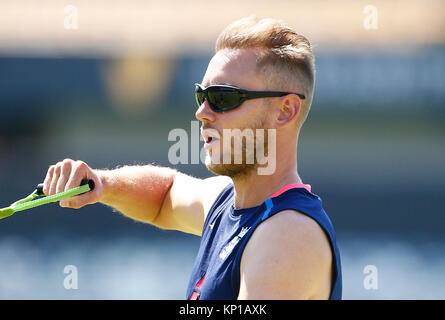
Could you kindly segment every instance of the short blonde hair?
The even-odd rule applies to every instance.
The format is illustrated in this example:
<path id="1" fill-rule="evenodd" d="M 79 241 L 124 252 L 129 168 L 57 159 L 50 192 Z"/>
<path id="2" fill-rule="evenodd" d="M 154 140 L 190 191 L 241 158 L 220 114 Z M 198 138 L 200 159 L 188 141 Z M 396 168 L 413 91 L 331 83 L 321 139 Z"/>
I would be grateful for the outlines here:
<path id="1" fill-rule="evenodd" d="M 225 49 L 259 49 L 257 61 L 257 71 L 262 73 L 265 77 L 267 86 L 269 90 L 289 91 L 304 94 L 306 99 L 302 100 L 301 115 L 299 123 L 301 126 L 305 120 L 309 111 L 311 105 L 315 80 L 315 60 L 312 51 L 312 46 L 307 38 L 297 33 L 290 27 L 280 20 L 269 18 L 261 19 L 251 16 L 234 22 L 227 27 L 219 36 L 216 43 L 216 52 Z"/>

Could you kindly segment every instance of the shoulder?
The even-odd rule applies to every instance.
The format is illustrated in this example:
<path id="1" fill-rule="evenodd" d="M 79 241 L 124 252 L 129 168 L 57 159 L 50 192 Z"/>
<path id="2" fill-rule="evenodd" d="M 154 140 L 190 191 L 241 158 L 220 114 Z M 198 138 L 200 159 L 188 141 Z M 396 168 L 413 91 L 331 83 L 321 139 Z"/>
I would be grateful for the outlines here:
<path id="1" fill-rule="evenodd" d="M 231 178 L 230 178 L 226 176 L 214 176 L 202 180 L 203 185 L 210 189 L 215 191 L 215 193 L 219 194 L 224 188 L 233 183 Z"/>
<path id="2" fill-rule="evenodd" d="M 222 176 L 215 176 L 203 179 L 195 178 L 185 174 L 181 174 L 176 175 L 174 187 L 177 191 L 187 195 L 186 197 L 191 201 L 198 200 L 202 203 L 204 208 L 208 210 L 213 203 L 225 188 L 232 184 L 232 180 L 228 177 Z"/>
<path id="3" fill-rule="evenodd" d="M 242 282 L 240 295 L 245 294 L 244 298 L 263 299 L 306 299 L 322 297 L 329 297 L 330 280 L 332 261 L 332 253 L 329 240 L 324 231 L 316 221 L 306 215 L 294 210 L 284 210 L 267 219 L 256 228 L 248 242 L 243 253 L 241 264 L 241 272 Z"/>
<path id="4" fill-rule="evenodd" d="M 217 176 L 205 179 L 200 179 L 181 173 L 177 173 L 173 184 L 164 198 L 164 203 L 153 224 L 164 229 L 176 230 L 197 235 L 201 235 L 204 224 L 210 209 L 221 193 L 231 182 L 231 178 Z"/>
<path id="5" fill-rule="evenodd" d="M 207 202 L 211 205 L 219 197 L 224 190 L 230 186 L 234 186 L 231 178 L 224 176 L 216 176 L 208 178 L 202 180 L 202 186 L 204 203 L 207 200 L 211 200 Z"/>
<path id="6" fill-rule="evenodd" d="M 329 241 L 322 227 L 313 219 L 309 216 L 295 210 L 284 210 L 277 213 L 260 224 L 255 231 L 252 237 L 253 241 L 266 242 L 278 242 L 283 245 L 289 245 L 293 247 L 298 246 L 302 246 L 305 248 L 314 248 L 325 243 L 329 244 Z"/>

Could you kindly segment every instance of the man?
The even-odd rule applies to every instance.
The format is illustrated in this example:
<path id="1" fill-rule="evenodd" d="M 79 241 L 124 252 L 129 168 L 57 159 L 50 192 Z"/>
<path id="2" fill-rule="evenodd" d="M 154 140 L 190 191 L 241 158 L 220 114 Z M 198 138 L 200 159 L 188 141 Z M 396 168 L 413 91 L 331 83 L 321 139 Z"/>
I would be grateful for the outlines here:
<path id="1" fill-rule="evenodd" d="M 98 202 L 111 206 L 133 219 L 150 223 L 164 229 L 177 230 L 202 236 L 201 244 L 187 291 L 187 299 L 341 299 L 341 264 L 333 227 L 321 204 L 321 199 L 311 192 L 311 186 L 303 183 L 297 171 L 297 145 L 299 133 L 309 111 L 314 89 L 314 60 L 309 41 L 281 22 L 273 19 L 258 20 L 251 17 L 233 23 L 224 30 L 217 40 L 216 52 L 210 62 L 201 84 L 196 86 L 195 92 L 198 105 L 196 116 L 202 123 L 201 133 L 204 138 L 207 155 L 206 167 L 219 176 L 199 180 L 168 168 L 149 166 L 129 166 L 113 170 L 94 170 L 82 161 L 65 160 L 50 167 L 44 182 L 44 193 L 50 195 L 78 186 L 84 178 L 94 180 L 96 187 L 91 192 L 59 202 L 62 207 L 78 208 Z M 264 156 L 247 162 L 249 154 L 267 153 L 269 160 L 275 162 L 271 170 L 259 171 L 265 168 Z M 237 139 L 242 142 L 240 149 L 234 144 Z M 264 133 L 249 136 L 246 132 Z M 240 153 L 244 158 L 235 160 Z"/>

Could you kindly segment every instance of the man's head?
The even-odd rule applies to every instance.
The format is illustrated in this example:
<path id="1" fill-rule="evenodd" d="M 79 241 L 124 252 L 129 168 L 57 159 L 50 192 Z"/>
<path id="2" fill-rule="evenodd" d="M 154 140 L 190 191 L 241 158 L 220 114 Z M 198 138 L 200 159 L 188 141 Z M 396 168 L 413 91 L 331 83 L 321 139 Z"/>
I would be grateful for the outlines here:
<path id="1" fill-rule="evenodd" d="M 298 34 L 282 22 L 274 19 L 258 19 L 250 17 L 235 22 L 228 26 L 218 37 L 216 45 L 216 53 L 210 62 L 202 83 L 203 87 L 219 84 L 234 86 L 245 90 L 262 91 L 283 91 L 305 95 L 305 99 L 301 99 L 295 94 L 291 94 L 280 97 L 255 99 L 246 101 L 238 108 L 224 112 L 214 112 L 205 100 L 196 112 L 196 117 L 203 123 L 202 128 L 205 132 L 209 128 L 216 130 L 222 138 L 224 129 L 277 129 L 277 139 L 285 140 L 289 143 L 296 142 L 299 131 L 305 120 L 309 111 L 312 100 L 315 74 L 314 59 L 309 41 L 304 37 Z M 257 163 L 225 164 L 212 165 L 206 162 L 209 169 L 215 173 L 228 175 L 233 177 L 257 167 Z M 254 153 L 258 150 L 245 150 L 245 144 L 242 151 Z M 267 138 L 263 147 L 267 151 Z M 215 151 L 209 148 L 209 154 Z M 227 151 L 221 149 L 223 153 Z"/>

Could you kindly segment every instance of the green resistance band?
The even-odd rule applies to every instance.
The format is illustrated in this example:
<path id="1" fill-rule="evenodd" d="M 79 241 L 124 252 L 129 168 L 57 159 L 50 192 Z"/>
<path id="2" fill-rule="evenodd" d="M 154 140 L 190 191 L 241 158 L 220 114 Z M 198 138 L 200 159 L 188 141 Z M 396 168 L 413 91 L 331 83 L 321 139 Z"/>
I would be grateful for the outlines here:
<path id="1" fill-rule="evenodd" d="M 81 186 L 56 194 L 49 196 L 44 196 L 43 189 L 43 184 L 39 184 L 34 192 L 25 198 L 22 199 L 15 202 L 8 207 L 0 209 L 0 219 L 8 217 L 17 212 L 33 208 L 50 203 L 59 201 L 66 198 L 73 197 L 80 194 L 85 193 L 94 189 L 94 180 L 84 180 L 81 182 Z M 35 199 L 40 196 L 42 198 Z"/>

